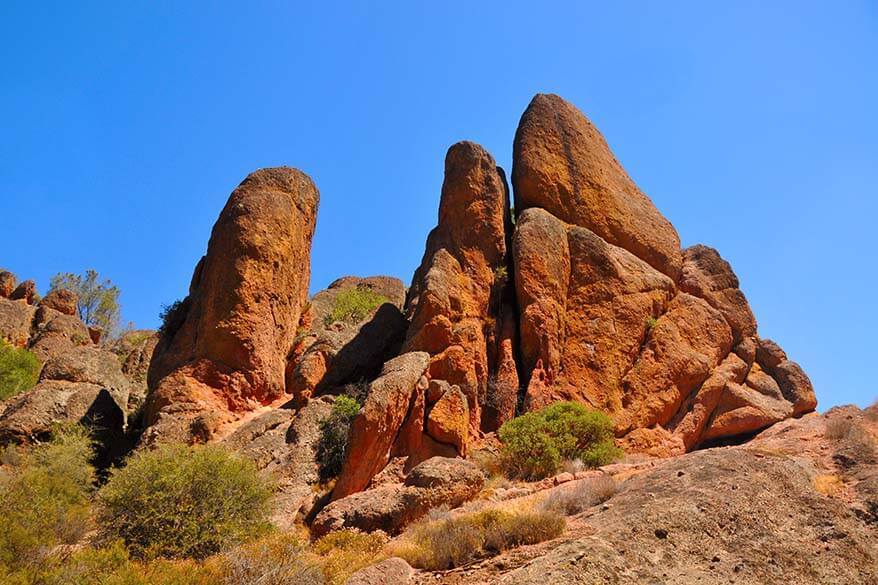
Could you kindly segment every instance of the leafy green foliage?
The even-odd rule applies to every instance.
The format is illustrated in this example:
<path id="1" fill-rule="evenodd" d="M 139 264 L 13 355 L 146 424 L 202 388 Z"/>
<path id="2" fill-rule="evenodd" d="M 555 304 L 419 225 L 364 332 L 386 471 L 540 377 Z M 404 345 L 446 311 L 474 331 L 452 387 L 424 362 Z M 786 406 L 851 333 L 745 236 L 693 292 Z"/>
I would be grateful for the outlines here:
<path id="1" fill-rule="evenodd" d="M 169 305 L 164 305 L 159 315 L 162 323 L 158 329 L 160 336 L 169 338 L 174 336 L 184 322 L 188 313 L 189 305 L 189 297 L 184 299 L 175 301 Z"/>
<path id="2" fill-rule="evenodd" d="M 325 316 L 323 324 L 327 328 L 337 321 L 356 324 L 366 317 L 369 313 L 381 305 L 390 302 L 388 298 L 375 292 L 371 288 L 363 286 L 343 290 L 336 295 L 331 312 Z"/>
<path id="3" fill-rule="evenodd" d="M 122 539 L 134 557 L 203 558 L 218 552 L 225 547 L 258 535 L 267 525 L 271 489 L 259 475 L 253 463 L 237 456 L 216 445 L 197 446 L 163 445 L 154 450 L 141 452 L 133 456 L 125 467 L 115 471 L 99 494 L 101 524 L 105 531 L 105 537 Z"/>
<path id="4" fill-rule="evenodd" d="M 563 532 L 566 524 L 564 518 L 557 513 L 545 511 L 511 511 L 496 509 L 488 509 L 483 511 L 417 524 L 404 537 L 404 542 L 395 552 L 416 567 L 428 570 L 445 570 L 460 566 L 481 557 L 498 554 L 513 547 L 541 542 L 557 537 Z"/>
<path id="5" fill-rule="evenodd" d="M 658 320 L 654 317 L 650 316 L 645 319 L 645 324 L 647 331 L 647 332 L 651 332 L 656 326 L 658 324 Z"/>
<path id="6" fill-rule="evenodd" d="M 86 325 L 100 327 L 105 331 L 108 337 L 117 328 L 120 314 L 120 306 L 118 302 L 120 291 L 109 279 L 101 281 L 98 272 L 90 268 L 84 274 L 58 273 L 50 279 L 50 291 L 58 289 L 67 289 L 77 294 L 77 306 L 78 316 Z"/>
<path id="7" fill-rule="evenodd" d="M 19 570 L 35 567 L 41 563 L 50 547 L 60 544 L 74 544 L 89 528 L 89 497 L 93 490 L 94 470 L 90 462 L 93 455 L 93 443 L 86 431 L 80 426 L 56 429 L 50 442 L 37 445 L 28 450 L 17 448 L 7 449 L 3 454 L 3 466 L 0 472 L 0 572 Z"/>
<path id="8" fill-rule="evenodd" d="M 33 353 L 23 348 L 16 348 L 0 339 L 0 400 L 4 400 L 32 387 L 37 383 L 42 364 Z"/>
<path id="9" fill-rule="evenodd" d="M 504 467 L 509 475 L 530 479 L 539 479 L 556 473 L 564 460 L 580 459 L 588 468 L 607 464 L 622 454 L 613 441 L 613 424 L 607 415 L 598 411 L 590 410 L 581 404 L 573 402 L 559 402 L 536 411 L 525 414 L 505 423 L 500 429 L 498 435 L 503 444 L 502 453 Z"/>
<path id="10" fill-rule="evenodd" d="M 317 459 L 320 463 L 319 473 L 321 481 L 328 481 L 338 476 L 341 471 L 346 456 L 350 426 L 360 409 L 360 404 L 354 399 L 348 396 L 341 395 L 336 398 L 329 416 L 322 420 L 320 424 L 321 436 L 316 450 Z"/>

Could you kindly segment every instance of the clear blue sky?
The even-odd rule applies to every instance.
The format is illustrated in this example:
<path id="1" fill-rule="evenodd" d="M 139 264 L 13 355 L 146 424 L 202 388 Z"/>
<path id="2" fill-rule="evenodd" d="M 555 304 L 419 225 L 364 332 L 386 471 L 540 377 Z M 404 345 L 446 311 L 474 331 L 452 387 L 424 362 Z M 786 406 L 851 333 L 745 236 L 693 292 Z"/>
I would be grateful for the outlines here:
<path id="1" fill-rule="evenodd" d="M 627 170 L 677 228 L 685 245 L 702 242 L 715 247 L 733 264 L 759 321 L 761 334 L 778 340 L 813 378 L 822 408 L 839 403 L 869 403 L 878 396 L 872 365 L 878 328 L 876 240 L 878 207 L 878 5 L 875 1 L 795 2 L 321 2 L 321 8 L 295 7 L 292 2 L 2 2 L 0 15 L 0 264 L 45 289 L 53 272 L 95 269 L 122 287 L 123 319 L 154 328 L 161 305 L 185 295 L 192 269 L 206 247 L 209 231 L 229 193 L 250 170 L 288 164 L 310 173 L 323 195 L 313 250 L 312 291 L 345 274 L 392 274 L 409 282 L 436 218 L 444 154 L 449 145 L 464 138 L 480 142 L 510 171 L 512 138 L 520 115 L 535 92 L 556 92 L 580 107 L 597 123 Z"/>

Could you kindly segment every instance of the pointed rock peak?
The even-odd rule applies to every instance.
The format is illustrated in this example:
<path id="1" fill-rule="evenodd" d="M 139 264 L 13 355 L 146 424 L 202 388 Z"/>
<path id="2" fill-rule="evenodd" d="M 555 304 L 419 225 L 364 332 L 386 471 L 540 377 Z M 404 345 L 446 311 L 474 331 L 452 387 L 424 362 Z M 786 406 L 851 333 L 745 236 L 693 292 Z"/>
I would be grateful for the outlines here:
<path id="1" fill-rule="evenodd" d="M 537 94 L 521 118 L 514 141 L 512 180 L 517 214 L 530 207 L 541 207 L 565 222 L 587 228 L 610 243 L 626 249 L 676 281 L 681 271 L 680 242 L 677 232 L 646 195 L 639 190 L 616 159 L 599 131 L 577 108 L 555 94 Z"/>
<path id="2" fill-rule="evenodd" d="M 287 167 L 261 169 L 248 176 L 232 193 L 212 230 L 207 252 L 195 268 L 189 295 L 166 320 L 165 331 L 155 351 L 148 375 L 151 393 L 145 410 L 148 424 L 158 423 L 151 434 L 174 440 L 190 440 L 190 425 L 197 422 L 207 430 L 201 434 L 209 438 L 220 424 L 236 419 L 236 414 L 273 401 L 283 396 L 286 358 L 291 349 L 308 294 L 311 243 L 315 227 L 319 194 L 313 182 L 304 172 Z M 186 413 L 162 417 L 166 410 L 182 410 L 178 405 L 186 404 Z"/>

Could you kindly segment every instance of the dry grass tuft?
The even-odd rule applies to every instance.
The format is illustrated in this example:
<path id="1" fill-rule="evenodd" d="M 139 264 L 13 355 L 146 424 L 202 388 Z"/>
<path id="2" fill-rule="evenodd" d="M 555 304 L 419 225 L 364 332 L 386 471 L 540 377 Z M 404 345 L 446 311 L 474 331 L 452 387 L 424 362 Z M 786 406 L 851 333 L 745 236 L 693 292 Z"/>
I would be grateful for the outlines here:
<path id="1" fill-rule="evenodd" d="M 616 491 L 616 483 L 611 476 L 603 474 L 596 477 L 575 481 L 555 489 L 540 503 L 539 509 L 569 516 L 577 514 L 591 507 L 604 502 L 613 496 Z"/>
<path id="2" fill-rule="evenodd" d="M 844 484 L 841 478 L 834 474 L 825 474 L 816 476 L 813 481 L 815 490 L 819 493 L 826 496 L 834 496 L 841 492 L 844 488 Z"/>
<path id="3" fill-rule="evenodd" d="M 565 528 L 565 519 L 556 513 L 544 511 L 508 511 L 493 508 L 434 521 L 422 522 L 412 527 L 394 547 L 393 553 L 403 558 L 416 567 L 428 570 L 445 570 L 464 565 L 480 557 L 494 555 L 514 547 L 541 542 L 559 536 Z"/>

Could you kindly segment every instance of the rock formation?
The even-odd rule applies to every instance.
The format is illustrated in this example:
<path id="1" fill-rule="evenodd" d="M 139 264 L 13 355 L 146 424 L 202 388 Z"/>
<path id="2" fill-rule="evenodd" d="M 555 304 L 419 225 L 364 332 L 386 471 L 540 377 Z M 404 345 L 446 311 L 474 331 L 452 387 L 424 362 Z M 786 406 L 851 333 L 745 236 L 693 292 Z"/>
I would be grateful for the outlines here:
<path id="1" fill-rule="evenodd" d="M 286 376 L 286 389 L 300 405 L 316 393 L 332 390 L 349 383 L 372 379 L 379 373 L 383 363 L 397 354 L 405 333 L 407 322 L 401 311 L 405 301 L 405 287 L 399 279 L 382 276 L 364 278 L 346 277 L 336 280 L 325 290 L 312 297 L 287 365 Z M 334 319 L 334 314 L 347 303 L 363 297 L 357 295 L 366 295 L 382 304 L 360 316 L 351 314 L 341 319 Z"/>
<path id="2" fill-rule="evenodd" d="M 241 413 L 284 397 L 286 360 L 292 348 L 308 293 L 311 242 L 314 232 L 319 195 L 311 179 L 298 170 L 284 167 L 260 170 L 249 175 L 232 194 L 213 229 L 206 254 L 195 268 L 188 296 L 173 313 L 154 352 L 148 376 L 150 391 L 146 406 L 147 440 L 192 441 L 194 424 L 204 431 L 197 434 L 210 437 L 221 424 L 231 422 Z"/>
<path id="3" fill-rule="evenodd" d="M 598 131 L 577 109 L 557 96 L 537 95 L 526 110 L 516 133 L 512 177 L 518 218 L 513 236 L 512 257 L 520 318 L 521 371 L 527 386 L 524 408 L 536 408 L 556 400 L 579 400 L 613 415 L 618 437 L 636 432 L 627 445 L 663 445 L 666 452 L 692 448 L 701 442 L 753 433 L 789 416 L 798 416 L 815 408 L 813 389 L 801 369 L 779 352 L 767 365 L 756 359 L 755 347 L 766 344 L 757 337 L 756 322 L 730 265 L 713 249 L 700 245 L 681 251 L 676 231 L 624 172 Z"/>

